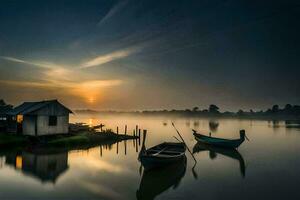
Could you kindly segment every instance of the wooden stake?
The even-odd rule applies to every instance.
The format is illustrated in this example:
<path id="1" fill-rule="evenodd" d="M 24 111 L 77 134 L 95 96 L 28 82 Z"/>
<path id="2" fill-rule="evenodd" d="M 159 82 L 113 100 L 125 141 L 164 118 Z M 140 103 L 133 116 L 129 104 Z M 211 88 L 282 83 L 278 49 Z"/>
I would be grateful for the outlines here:
<path id="1" fill-rule="evenodd" d="M 140 147 L 140 141 L 141 129 L 139 129 L 138 136 L 138 143 Z"/>
<path id="2" fill-rule="evenodd" d="M 178 134 L 182 141 L 185 145 L 189 152 L 193 158 L 195 162 L 196 165 L 197 161 L 192 153 L 186 144 L 183 138 L 179 132 L 176 128 L 173 122 L 172 121 L 172 125 Z"/>

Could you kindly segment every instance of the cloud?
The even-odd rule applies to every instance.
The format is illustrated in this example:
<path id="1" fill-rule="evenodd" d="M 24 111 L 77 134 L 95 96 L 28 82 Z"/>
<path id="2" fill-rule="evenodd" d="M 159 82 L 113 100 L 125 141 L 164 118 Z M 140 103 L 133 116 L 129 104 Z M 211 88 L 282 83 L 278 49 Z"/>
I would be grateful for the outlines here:
<path id="1" fill-rule="evenodd" d="M 27 64 L 27 65 L 31 65 L 43 68 L 51 69 L 52 68 L 62 68 L 63 66 L 55 64 L 50 62 L 40 61 L 29 61 L 17 58 L 4 56 L 0 56 L 1 59 L 13 62 Z"/>
<path id="2" fill-rule="evenodd" d="M 97 25 L 100 26 L 107 22 L 107 20 L 109 20 L 111 18 L 123 8 L 128 2 L 129 1 L 123 0 L 122 0 L 119 2 L 111 8 L 103 18 L 99 21 Z"/>
<path id="3" fill-rule="evenodd" d="M 54 95 L 62 94 L 65 96 L 79 97 L 85 101 L 91 103 L 102 98 L 103 100 L 103 91 L 106 89 L 110 90 L 110 87 L 118 86 L 124 83 L 122 80 L 114 79 L 109 79 L 107 80 L 95 80 L 83 81 L 79 82 L 73 81 L 50 80 L 48 81 L 26 81 L 4 80 L 0 80 L 0 84 L 6 86 L 3 88 L 14 88 L 14 87 L 18 88 L 37 89 L 37 91 L 51 91 L 51 94 L 56 94 Z"/>
<path id="4" fill-rule="evenodd" d="M 119 50 L 108 54 L 102 55 L 101 55 L 85 62 L 81 65 L 81 68 L 86 68 L 90 67 L 99 66 L 113 61 L 116 60 L 120 59 L 125 58 L 133 54 L 138 52 L 140 48 L 127 48 L 129 49 Z"/>

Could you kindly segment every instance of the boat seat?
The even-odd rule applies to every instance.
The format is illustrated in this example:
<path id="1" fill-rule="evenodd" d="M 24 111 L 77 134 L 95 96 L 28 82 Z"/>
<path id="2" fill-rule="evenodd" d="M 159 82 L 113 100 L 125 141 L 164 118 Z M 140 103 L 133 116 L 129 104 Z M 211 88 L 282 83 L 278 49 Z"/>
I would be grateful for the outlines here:
<path id="1" fill-rule="evenodd" d="M 166 151 L 164 150 L 168 147 L 166 147 L 160 150 L 151 150 L 147 153 L 149 153 L 153 155 L 157 155 L 163 152 L 164 153 L 171 153 L 172 154 L 176 153 L 180 153 L 182 152 L 174 151 L 170 151 L 166 150 Z"/>

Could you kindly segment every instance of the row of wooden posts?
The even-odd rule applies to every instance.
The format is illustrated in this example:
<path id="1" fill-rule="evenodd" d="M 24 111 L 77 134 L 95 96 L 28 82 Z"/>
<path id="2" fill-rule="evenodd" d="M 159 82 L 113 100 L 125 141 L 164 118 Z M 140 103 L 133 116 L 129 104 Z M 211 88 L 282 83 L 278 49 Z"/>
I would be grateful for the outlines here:
<path id="1" fill-rule="evenodd" d="M 136 137 L 140 138 L 141 134 L 141 128 L 140 130 L 137 124 L 135 128 L 133 131 L 133 136 L 137 136 Z M 125 135 L 127 135 L 127 125 L 125 125 L 124 132 Z M 117 129 L 116 133 L 119 134 L 119 128 L 117 125 Z M 144 133 L 148 132 L 146 131 L 148 130 L 143 130 Z"/>
<path id="2" fill-rule="evenodd" d="M 140 130 L 137 124 L 135 128 L 133 131 L 133 136 L 137 137 L 131 141 L 133 141 L 133 145 L 135 148 L 136 152 L 138 152 L 138 148 L 141 144 L 141 128 Z M 127 153 L 127 140 L 124 140 L 124 146 L 125 156 Z M 124 131 L 124 135 L 127 135 L 127 125 L 125 125 Z M 119 152 L 119 142 L 117 142 L 117 153 L 116 151 L 117 155 Z M 102 146 L 100 146 L 100 154 L 102 158 Z M 117 125 L 117 128 L 116 133 L 119 134 L 119 128 Z M 143 134 L 144 136 L 147 132 L 147 130 L 143 130 Z M 106 148 L 107 150 L 107 147 Z"/>

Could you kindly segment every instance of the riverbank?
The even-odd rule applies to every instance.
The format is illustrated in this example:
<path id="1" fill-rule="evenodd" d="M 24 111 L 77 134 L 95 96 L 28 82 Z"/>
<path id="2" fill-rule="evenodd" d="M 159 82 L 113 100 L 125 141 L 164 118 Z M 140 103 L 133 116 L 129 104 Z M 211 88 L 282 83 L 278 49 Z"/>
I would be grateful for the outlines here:
<path id="1" fill-rule="evenodd" d="M 28 136 L 7 134 L 5 133 L 0 133 L 0 147 L 11 148 L 26 148 L 31 149 L 54 148 L 63 148 L 67 149 L 84 148 L 88 148 L 93 146 L 100 145 L 105 142 L 111 141 L 112 142 L 118 142 L 124 140 L 138 139 L 138 136 L 134 136 L 121 134 L 117 134 L 113 132 L 109 131 L 104 131 L 102 132 L 84 132 L 73 134 L 69 134 L 49 136 L 32 137 Z"/>

